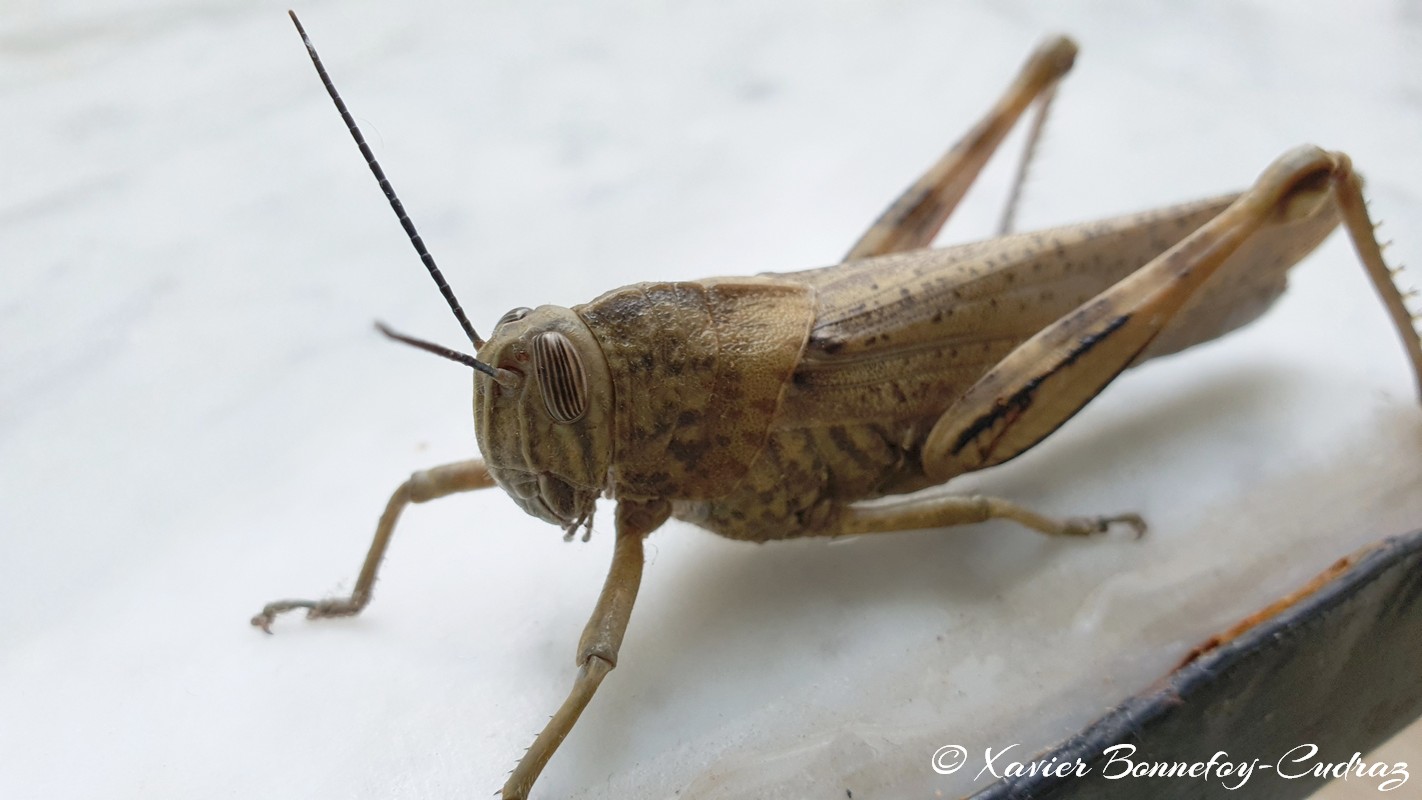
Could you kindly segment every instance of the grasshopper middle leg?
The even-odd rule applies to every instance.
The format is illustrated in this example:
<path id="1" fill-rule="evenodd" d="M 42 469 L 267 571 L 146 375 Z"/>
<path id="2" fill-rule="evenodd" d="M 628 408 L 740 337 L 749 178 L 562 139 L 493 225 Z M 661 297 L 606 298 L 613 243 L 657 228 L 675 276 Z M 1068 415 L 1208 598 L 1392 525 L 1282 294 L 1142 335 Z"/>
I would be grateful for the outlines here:
<path id="1" fill-rule="evenodd" d="M 396 489 L 379 521 L 375 535 L 352 593 L 348 596 L 318 600 L 282 600 L 267 604 L 260 613 L 252 618 L 251 623 L 269 633 L 274 618 L 284 612 L 297 609 L 306 609 L 308 618 L 352 616 L 361 612 L 370 601 L 377 574 L 397 522 L 404 508 L 411 503 L 421 503 L 456 493 L 491 487 L 496 484 L 482 460 L 467 460 L 416 472 Z"/>
<path id="2" fill-rule="evenodd" d="M 1107 532 L 1114 524 L 1129 526 L 1138 538 L 1146 532 L 1146 524 L 1138 514 L 1130 513 L 1109 516 L 1058 518 L 1048 517 L 1009 501 L 993 497 L 975 495 L 911 498 L 903 502 L 884 506 L 850 506 L 835 523 L 832 534 L 836 536 L 937 528 L 982 522 L 992 519 L 1007 519 L 1044 534 L 1054 536 L 1083 536 Z"/>

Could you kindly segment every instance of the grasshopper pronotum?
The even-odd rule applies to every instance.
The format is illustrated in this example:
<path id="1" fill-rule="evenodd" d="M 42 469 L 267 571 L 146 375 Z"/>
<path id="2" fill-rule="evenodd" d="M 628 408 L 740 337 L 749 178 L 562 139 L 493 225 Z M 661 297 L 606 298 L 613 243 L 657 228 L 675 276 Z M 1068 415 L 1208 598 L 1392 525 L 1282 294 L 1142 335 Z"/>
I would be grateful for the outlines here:
<path id="1" fill-rule="evenodd" d="M 1374 238 L 1357 177 L 1346 155 L 1303 145 L 1282 155 L 1244 192 L 1128 216 L 940 249 L 926 249 L 996 148 L 1028 107 L 1037 106 L 1028 152 L 1058 83 L 1072 66 L 1077 47 L 1065 37 L 1050 38 L 1036 51 L 996 106 L 872 225 L 839 265 L 800 272 L 623 287 L 573 309 L 548 306 L 505 313 L 486 342 L 474 332 L 408 219 L 302 32 L 317 70 L 424 261 L 478 352 L 471 357 L 382 329 L 384 333 L 475 368 L 475 429 L 484 457 L 420 471 L 394 491 L 350 597 L 271 602 L 251 622 L 267 631 L 277 613 L 304 607 L 310 617 L 357 615 L 368 603 L 380 562 L 404 506 L 499 484 L 528 513 L 564 528 L 567 537 L 589 525 L 597 497 L 616 499 L 616 543 L 606 583 L 579 643 L 574 688 L 503 786 L 503 797 L 523 797 L 615 663 L 640 582 L 645 537 L 673 516 L 735 539 L 755 541 L 935 528 L 1005 517 L 1048 535 L 1086 536 L 1119 524 L 1144 531 L 1136 514 L 1054 519 L 998 497 L 933 495 L 886 507 L 859 502 L 923 489 L 1013 458 L 1044 439 L 1129 366 L 1218 337 L 1256 318 L 1283 292 L 1288 269 L 1342 224 L 1401 337 L 1422 391 L 1422 343 Z"/>

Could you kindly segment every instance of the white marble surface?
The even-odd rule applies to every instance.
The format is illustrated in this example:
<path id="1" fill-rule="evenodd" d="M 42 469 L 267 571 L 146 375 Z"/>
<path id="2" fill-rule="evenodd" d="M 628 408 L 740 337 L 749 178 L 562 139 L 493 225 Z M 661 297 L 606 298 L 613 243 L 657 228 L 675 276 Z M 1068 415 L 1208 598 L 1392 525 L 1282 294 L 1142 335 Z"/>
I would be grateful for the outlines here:
<path id="1" fill-rule="evenodd" d="M 488 796 L 567 688 L 575 643 L 611 553 L 609 530 L 574 546 L 493 491 L 413 509 L 399 531 L 374 604 L 362 619 L 318 624 L 284 618 L 269 639 L 246 624 L 266 599 L 348 590 L 385 496 L 410 470 L 474 455 L 467 373 L 378 338 L 372 318 L 453 344 L 461 338 L 357 157 L 277 3 L 144 0 L 94 4 L 62 0 L 10 9 L 0 24 L 0 270 L 0 798 L 414 798 Z M 1084 50 L 1061 96 L 1029 188 L 1024 226 L 1080 220 L 1242 187 L 1282 150 L 1306 140 L 1349 152 L 1363 172 L 1393 260 L 1422 267 L 1422 5 L 1415 3 L 1192 3 L 1145 9 L 1106 3 L 717 3 L 660 12 L 650 4 L 376 2 L 309 2 L 298 9 L 425 237 L 480 328 L 514 305 L 576 304 L 620 283 L 816 266 L 834 261 L 878 210 L 982 110 L 1044 33 L 1071 32 Z M 1338 235 L 1298 270 L 1295 287 L 1265 320 L 1227 341 L 1133 372 L 1037 451 L 955 487 L 1004 494 L 1057 514 L 1140 509 L 1155 525 L 1147 541 L 1050 542 L 1007 525 L 827 543 L 747 547 L 674 523 L 652 538 L 646 580 L 619 667 L 542 778 L 540 797 L 949 797 L 984 784 L 932 774 L 927 758 L 941 744 L 1042 747 L 1153 681 L 1193 644 L 1365 542 L 1422 526 L 1422 421 L 1405 361 L 1344 239 Z M 981 237 L 994 223 L 1010 167 L 1003 158 L 952 225 L 944 241 Z"/>

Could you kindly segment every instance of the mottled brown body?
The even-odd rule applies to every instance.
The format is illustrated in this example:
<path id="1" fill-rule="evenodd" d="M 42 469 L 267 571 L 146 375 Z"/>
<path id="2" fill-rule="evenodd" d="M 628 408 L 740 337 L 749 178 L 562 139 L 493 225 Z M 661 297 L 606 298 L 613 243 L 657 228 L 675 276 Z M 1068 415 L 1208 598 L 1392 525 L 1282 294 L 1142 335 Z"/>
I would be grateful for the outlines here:
<path id="1" fill-rule="evenodd" d="M 1422 392 L 1422 342 L 1374 235 L 1348 156 L 1305 145 L 1282 154 L 1245 192 L 1156 211 L 934 250 L 930 243 L 1004 136 L 1031 105 L 1039 111 L 1028 138 L 1030 153 L 1047 106 L 1078 52 L 1071 40 L 1054 36 L 1041 45 L 994 108 L 883 213 L 837 266 L 783 274 L 627 286 L 576 308 L 515 309 L 502 317 L 487 343 L 478 337 L 430 259 L 307 42 L 313 61 L 440 289 L 477 349 L 477 358 L 398 335 L 394 336 L 475 368 L 475 428 L 483 458 L 418 472 L 398 488 L 388 504 L 350 597 L 271 602 L 251 622 L 267 630 L 276 614 L 301 607 L 313 617 L 353 615 L 365 609 L 396 522 L 406 505 L 499 484 L 527 512 L 567 530 L 588 526 L 600 495 L 617 500 L 612 566 L 577 649 L 578 672 L 571 692 L 504 783 L 503 798 L 523 798 L 616 661 L 641 580 L 644 538 L 673 515 L 734 539 L 754 541 L 914 530 L 1007 518 L 1047 535 L 1083 536 L 1121 524 L 1145 530 L 1138 514 L 1052 519 L 1001 498 L 924 493 L 891 505 L 860 502 L 943 484 L 958 475 L 1007 461 L 1042 441 L 1130 366 L 1218 337 L 1256 318 L 1284 291 L 1287 270 L 1342 224 L 1403 343 Z"/>
<path id="2" fill-rule="evenodd" d="M 613 362 L 616 444 L 609 486 L 615 497 L 672 500 L 673 515 L 731 538 L 758 541 L 830 534 L 842 509 L 852 502 L 918 490 L 942 482 L 925 475 L 921 451 L 929 431 L 962 392 L 1026 339 L 1129 274 L 1219 214 L 1236 195 L 1157 211 L 946 248 L 870 258 L 826 268 L 745 279 L 628 286 L 575 309 Z M 1137 362 L 1217 337 L 1255 318 L 1284 290 L 1286 269 L 1322 241 L 1338 222 L 1332 205 L 1321 205 L 1307 218 L 1268 227 L 1231 259 Z"/>

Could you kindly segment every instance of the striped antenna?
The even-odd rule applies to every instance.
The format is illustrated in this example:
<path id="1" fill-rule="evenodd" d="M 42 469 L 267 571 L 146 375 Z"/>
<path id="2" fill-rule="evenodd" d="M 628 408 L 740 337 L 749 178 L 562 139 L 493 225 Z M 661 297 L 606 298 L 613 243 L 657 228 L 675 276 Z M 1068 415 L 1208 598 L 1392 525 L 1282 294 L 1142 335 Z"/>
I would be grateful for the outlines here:
<path id="1" fill-rule="evenodd" d="M 476 350 L 484 344 L 484 340 L 477 334 L 424 244 L 355 122 L 333 84 L 318 54 L 294 11 L 288 11 L 289 15 L 295 25 L 322 82 L 333 101 L 366 162 L 428 271 Z M 494 369 L 474 360 L 486 374 L 495 375 Z"/>
<path id="2" fill-rule="evenodd" d="M 502 385 L 513 388 L 520 384 L 519 376 L 510 370 L 499 368 L 494 368 L 472 356 L 437 344 L 405 335 L 395 331 L 378 321 L 374 325 L 380 333 L 391 339 L 473 368 L 488 375 Z"/>

